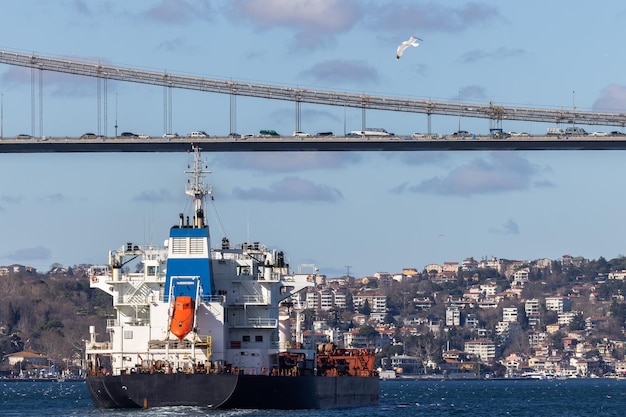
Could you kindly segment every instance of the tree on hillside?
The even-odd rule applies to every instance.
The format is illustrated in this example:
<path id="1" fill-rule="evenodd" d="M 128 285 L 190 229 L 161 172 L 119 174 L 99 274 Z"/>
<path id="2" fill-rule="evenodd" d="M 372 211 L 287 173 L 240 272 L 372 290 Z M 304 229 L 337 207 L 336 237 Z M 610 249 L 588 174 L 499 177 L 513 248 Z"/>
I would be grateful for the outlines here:
<path id="1" fill-rule="evenodd" d="M 369 317 L 371 313 L 371 308 L 369 304 L 369 300 L 367 298 L 359 310 L 360 313 L 365 315 L 365 316 Z"/>
<path id="2" fill-rule="evenodd" d="M 626 303 L 620 302 L 613 300 L 610 307 L 610 316 L 623 328 L 626 323 Z"/>
<path id="3" fill-rule="evenodd" d="M 359 336 L 361 336 L 365 338 L 367 342 L 367 347 L 372 347 L 375 343 L 376 338 L 378 337 L 378 333 L 375 328 L 369 325 L 365 325 L 361 327 L 360 327 L 358 332 Z"/>
<path id="4" fill-rule="evenodd" d="M 424 374 L 428 373 L 428 366 L 429 360 L 438 364 L 441 360 L 441 350 L 440 345 L 432 332 L 417 336 L 411 336 L 405 346 L 405 351 L 408 355 L 417 357 L 421 360 L 424 370 Z"/>
<path id="5" fill-rule="evenodd" d="M 568 325 L 568 329 L 573 331 L 578 330 L 584 330 L 586 325 L 583 313 L 577 313 L 572 319 Z"/>

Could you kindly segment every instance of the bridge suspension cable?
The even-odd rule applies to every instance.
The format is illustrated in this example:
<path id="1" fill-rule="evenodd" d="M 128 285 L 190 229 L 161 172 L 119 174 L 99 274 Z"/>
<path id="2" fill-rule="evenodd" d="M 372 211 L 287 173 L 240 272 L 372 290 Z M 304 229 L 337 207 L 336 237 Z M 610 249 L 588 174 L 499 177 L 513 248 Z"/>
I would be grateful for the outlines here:
<path id="1" fill-rule="evenodd" d="M 355 108 L 417 113 L 432 115 L 447 115 L 489 119 L 494 121 L 510 120 L 540 122 L 560 124 L 564 123 L 626 127 L 626 114 L 558 109 L 527 108 L 495 105 L 491 103 L 487 105 L 414 99 L 410 98 L 360 94 L 322 90 L 316 90 L 264 84 L 174 74 L 170 72 L 158 72 L 85 61 L 49 57 L 0 50 L 0 63 L 63 73 L 168 87 L 217 93 L 296 102 L 349 107 Z"/>

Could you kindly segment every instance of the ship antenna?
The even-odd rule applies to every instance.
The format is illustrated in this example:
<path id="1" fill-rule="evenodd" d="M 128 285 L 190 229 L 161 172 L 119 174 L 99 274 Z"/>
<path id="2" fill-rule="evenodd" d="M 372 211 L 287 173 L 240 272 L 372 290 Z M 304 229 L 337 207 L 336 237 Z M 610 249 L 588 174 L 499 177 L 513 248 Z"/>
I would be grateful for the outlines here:
<path id="1" fill-rule="evenodd" d="M 206 196 L 212 194 L 212 186 L 207 187 L 204 182 L 204 174 L 211 173 L 207 168 L 206 162 L 200 159 L 200 148 L 192 144 L 192 148 L 194 152 L 194 161 L 193 168 L 184 172 L 192 175 L 192 181 L 186 185 L 186 194 L 192 197 L 194 208 L 194 221 L 193 226 L 199 228 L 205 226 L 204 219 L 205 213 L 204 209 Z"/>

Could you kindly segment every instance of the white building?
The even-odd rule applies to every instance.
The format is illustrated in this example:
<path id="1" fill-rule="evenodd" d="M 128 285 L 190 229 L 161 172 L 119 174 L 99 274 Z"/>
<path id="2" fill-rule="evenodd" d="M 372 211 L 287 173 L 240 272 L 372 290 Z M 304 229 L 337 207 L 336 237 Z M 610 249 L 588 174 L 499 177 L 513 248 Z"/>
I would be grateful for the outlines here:
<path id="1" fill-rule="evenodd" d="M 496 355 L 496 347 L 494 342 L 490 340 L 486 339 L 479 339 L 465 342 L 464 349 L 466 353 L 474 355 L 480 358 L 484 362 L 490 362 L 494 360 Z"/>
<path id="2" fill-rule="evenodd" d="M 517 322 L 518 318 L 518 311 L 516 307 L 507 307 L 502 309 L 503 311 L 503 317 L 502 321 L 507 322 Z"/>
<path id="3" fill-rule="evenodd" d="M 562 313 L 570 310 L 571 306 L 571 301 L 568 297 L 558 296 L 551 297 L 545 297 L 546 310 L 552 311 L 556 311 L 558 313 Z"/>
<path id="4" fill-rule="evenodd" d="M 372 312 L 375 313 L 382 312 L 386 312 L 386 296 L 380 294 L 374 293 L 360 293 L 353 296 L 353 303 L 355 308 L 359 308 L 364 306 L 366 299 Z"/>
<path id="5" fill-rule="evenodd" d="M 539 315 L 540 313 L 540 303 L 538 299 L 530 299 L 525 302 L 525 311 L 526 315 L 530 317 L 532 315 Z"/>
<path id="6" fill-rule="evenodd" d="M 461 322 L 461 314 L 459 308 L 455 306 L 451 306 L 446 308 L 446 326 L 460 326 Z"/>
<path id="7" fill-rule="evenodd" d="M 571 322 L 579 312 L 577 311 L 570 311 L 566 312 L 558 313 L 558 318 L 557 323 L 560 325 L 569 325 Z"/>

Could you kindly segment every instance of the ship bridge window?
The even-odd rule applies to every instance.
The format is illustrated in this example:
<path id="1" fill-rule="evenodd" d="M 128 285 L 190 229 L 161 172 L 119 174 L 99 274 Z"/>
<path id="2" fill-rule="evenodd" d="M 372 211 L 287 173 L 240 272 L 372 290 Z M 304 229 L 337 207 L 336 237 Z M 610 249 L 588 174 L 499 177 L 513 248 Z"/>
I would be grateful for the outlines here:
<path id="1" fill-rule="evenodd" d="M 238 266 L 237 271 L 237 275 L 241 276 L 244 275 L 248 276 L 251 275 L 251 270 L 250 266 Z"/>
<path id="2" fill-rule="evenodd" d="M 255 342 L 262 342 L 263 340 L 263 336 L 261 335 L 256 335 L 255 338 Z"/>
<path id="3" fill-rule="evenodd" d="M 148 266 L 147 269 L 147 275 L 150 276 L 156 276 L 158 271 L 158 267 L 156 266 Z"/>
<path id="4" fill-rule="evenodd" d="M 245 342 L 250 342 L 251 338 L 249 335 L 245 335 L 243 336 L 242 337 L 242 341 Z"/>

